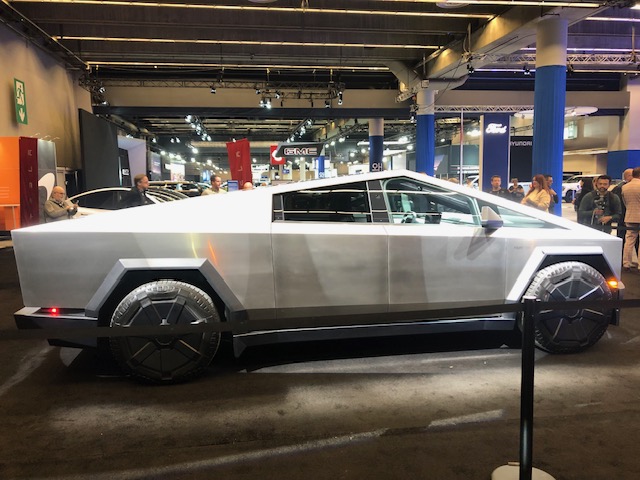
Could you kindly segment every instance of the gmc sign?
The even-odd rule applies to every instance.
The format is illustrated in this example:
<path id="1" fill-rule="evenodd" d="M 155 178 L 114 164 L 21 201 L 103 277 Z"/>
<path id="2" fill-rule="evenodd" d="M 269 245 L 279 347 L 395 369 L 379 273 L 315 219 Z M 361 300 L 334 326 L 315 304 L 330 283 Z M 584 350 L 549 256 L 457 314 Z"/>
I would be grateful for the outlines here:
<path id="1" fill-rule="evenodd" d="M 318 149 L 315 147 L 285 147 L 283 151 L 283 156 L 314 156 L 318 155 Z"/>

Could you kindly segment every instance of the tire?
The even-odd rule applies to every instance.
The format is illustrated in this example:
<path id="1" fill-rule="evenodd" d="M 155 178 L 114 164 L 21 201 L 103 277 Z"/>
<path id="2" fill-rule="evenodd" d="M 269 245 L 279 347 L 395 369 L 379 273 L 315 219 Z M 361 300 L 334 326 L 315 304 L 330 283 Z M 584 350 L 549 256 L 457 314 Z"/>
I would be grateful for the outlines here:
<path id="1" fill-rule="evenodd" d="M 573 200 L 575 196 L 575 192 L 572 190 L 568 190 L 565 195 L 564 199 L 566 203 L 571 203 Z"/>
<path id="2" fill-rule="evenodd" d="M 536 318 L 535 329 L 535 338 L 536 346 L 543 350 L 553 353 L 573 353 L 585 350 L 596 343 L 606 331 L 611 317 L 611 310 L 583 309 L 561 311 L 542 310 Z M 557 302 L 567 300 L 612 300 L 612 295 L 604 277 L 593 267 L 580 262 L 570 261 L 549 266 L 539 271 L 525 293 L 526 296 L 533 296 L 543 301 Z"/>
<path id="3" fill-rule="evenodd" d="M 204 332 L 178 336 L 126 337 L 113 337 L 109 339 L 112 354 L 123 370 L 137 379 L 155 383 L 176 383 L 190 379 L 204 372 L 217 352 L 221 336 L 219 332 Z M 147 283 L 136 288 L 124 297 L 113 313 L 110 323 L 111 328 L 126 328 L 130 326 L 138 326 L 213 323 L 221 320 L 210 296 L 202 290 L 192 285 L 180 281 L 170 280 L 161 280 Z"/>

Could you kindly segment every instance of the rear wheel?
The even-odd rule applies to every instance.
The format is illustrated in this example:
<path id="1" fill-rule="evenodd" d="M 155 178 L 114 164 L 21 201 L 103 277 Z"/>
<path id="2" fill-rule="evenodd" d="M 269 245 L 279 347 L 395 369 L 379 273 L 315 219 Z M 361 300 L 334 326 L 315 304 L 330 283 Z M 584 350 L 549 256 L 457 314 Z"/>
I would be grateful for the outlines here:
<path id="1" fill-rule="evenodd" d="M 541 349 L 554 353 L 571 353 L 581 351 L 596 343 L 607 329 L 611 315 L 611 309 L 574 309 L 558 311 L 545 310 L 540 312 L 536 319 L 535 330 L 536 345 Z M 612 295 L 604 277 L 594 267 L 578 262 L 563 262 L 545 268 L 538 272 L 524 295 L 533 296 L 543 301 L 556 302 L 578 300 L 612 300 Z"/>
<path id="2" fill-rule="evenodd" d="M 177 336 L 115 337 L 110 338 L 110 346 L 113 355 L 123 369 L 136 378 L 157 383 L 173 383 L 183 381 L 202 373 L 212 360 L 218 348 L 220 337 L 220 332 L 203 332 Z M 191 325 L 206 323 L 219 322 L 220 318 L 210 296 L 202 290 L 188 283 L 172 280 L 161 280 L 147 283 L 138 287 L 125 296 L 115 310 L 111 318 L 110 325 L 114 329 L 135 326 Z"/>

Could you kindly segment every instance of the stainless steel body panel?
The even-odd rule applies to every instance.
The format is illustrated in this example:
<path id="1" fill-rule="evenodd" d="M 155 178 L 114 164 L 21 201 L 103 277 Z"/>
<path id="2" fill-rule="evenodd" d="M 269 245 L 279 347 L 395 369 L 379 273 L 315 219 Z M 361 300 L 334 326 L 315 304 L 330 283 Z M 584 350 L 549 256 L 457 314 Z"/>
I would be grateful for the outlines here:
<path id="1" fill-rule="evenodd" d="M 388 244 L 385 229 L 381 224 L 359 223 L 347 224 L 300 222 L 273 222 L 272 235 L 276 300 L 279 318 L 298 315 L 296 310 L 308 308 L 326 309 L 334 314 L 342 313 L 339 307 L 345 307 L 344 312 L 387 312 L 389 300 Z"/>
<path id="2" fill-rule="evenodd" d="M 430 225 L 412 224 L 398 224 L 385 226 L 389 236 L 390 302 L 392 310 L 424 310 L 456 306 L 462 303 L 481 304 L 494 304 L 504 302 L 505 278 L 505 261 L 504 256 L 505 240 L 480 227 L 456 226 L 441 224 Z"/>

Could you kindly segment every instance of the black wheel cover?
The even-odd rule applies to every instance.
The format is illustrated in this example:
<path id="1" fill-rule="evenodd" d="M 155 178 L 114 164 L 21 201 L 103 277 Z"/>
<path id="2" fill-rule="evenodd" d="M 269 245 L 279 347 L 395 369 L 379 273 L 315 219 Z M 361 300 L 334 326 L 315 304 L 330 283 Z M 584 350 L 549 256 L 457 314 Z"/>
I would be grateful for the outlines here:
<path id="1" fill-rule="evenodd" d="M 536 320 L 536 344 L 539 348 L 554 353 L 571 353 L 581 351 L 595 344 L 607 330 L 612 310 L 582 309 L 562 311 L 541 311 Z M 557 302 L 572 300 L 610 300 L 612 295 L 604 277 L 595 268 L 580 262 L 564 262 L 546 267 L 537 273 L 525 295 L 534 296 L 542 301 Z"/>
<path id="2" fill-rule="evenodd" d="M 200 374 L 212 360 L 218 348 L 220 337 L 219 332 L 207 332 L 175 336 L 135 337 L 114 337 L 109 340 L 113 355 L 125 371 L 137 378 L 157 383 L 173 383 L 186 380 Z M 171 280 L 160 280 L 141 285 L 127 295 L 120 303 L 113 313 L 110 324 L 111 328 L 126 328 L 130 326 L 181 325 L 219 322 L 220 318 L 210 296 L 202 290 L 194 286 L 183 282 Z"/>

